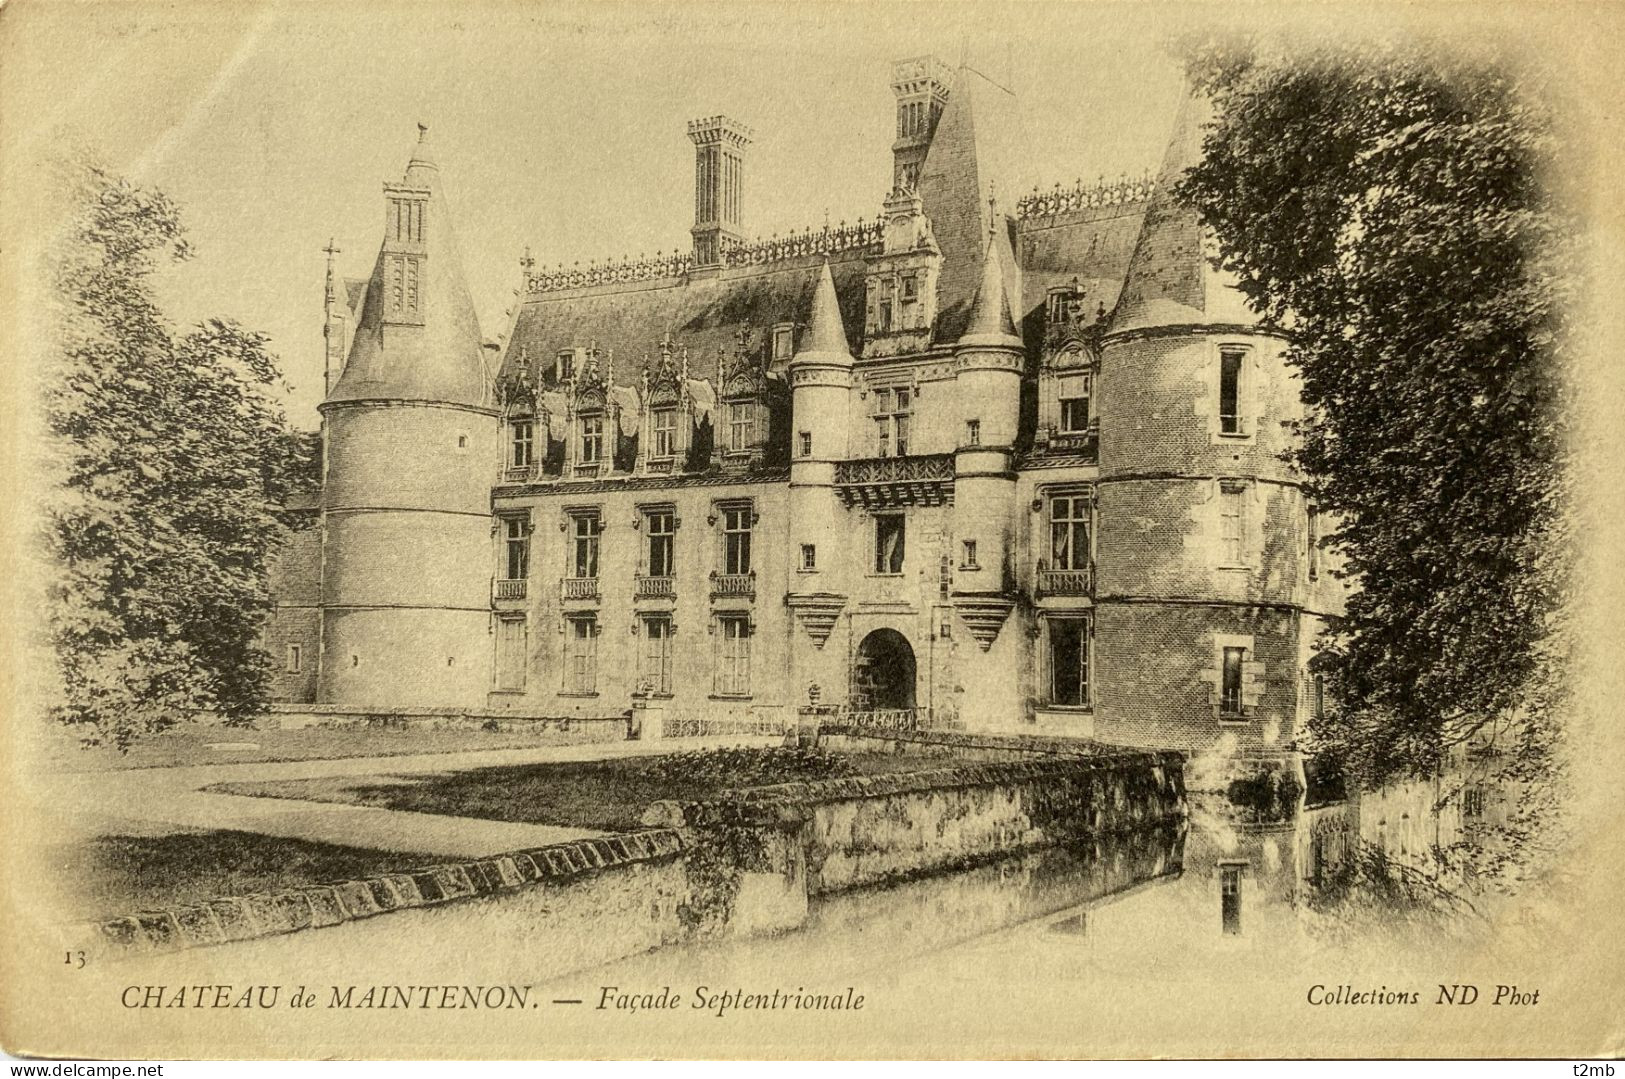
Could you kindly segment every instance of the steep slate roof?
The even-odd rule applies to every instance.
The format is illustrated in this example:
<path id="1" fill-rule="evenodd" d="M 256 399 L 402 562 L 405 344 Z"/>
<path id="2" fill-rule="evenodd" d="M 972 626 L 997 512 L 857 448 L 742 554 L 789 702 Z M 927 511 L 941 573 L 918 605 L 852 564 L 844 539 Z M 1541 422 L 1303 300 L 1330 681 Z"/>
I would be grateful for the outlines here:
<path id="1" fill-rule="evenodd" d="M 1001 250 L 1004 246 L 1002 237 L 996 229 L 990 236 L 984 250 L 979 284 L 972 304 L 965 331 L 958 342 L 960 346 L 1006 346 L 1021 348 L 1022 342 L 1017 332 L 1004 282 L 1003 259 Z"/>
<path id="2" fill-rule="evenodd" d="M 482 340 L 451 223 L 451 212 L 423 129 L 403 178 L 404 185 L 430 191 L 425 213 L 424 278 L 422 285 L 423 325 L 384 325 L 382 315 L 384 292 L 384 256 L 381 248 L 366 288 L 346 365 L 327 402 L 385 399 L 441 402 L 491 408 L 494 402 L 482 351 Z"/>
<path id="3" fill-rule="evenodd" d="M 1070 284 L 1075 278 L 1082 293 L 1084 309 L 1092 314 L 1101 306 L 1109 313 L 1116 305 L 1145 214 L 1146 202 L 1135 202 L 1095 208 L 1057 217 L 1022 220 L 1017 239 L 1018 256 L 1023 273 L 1022 315 L 1043 305 L 1049 288 Z"/>
<path id="4" fill-rule="evenodd" d="M 617 380 L 628 384 L 656 352 L 657 341 L 669 330 L 675 348 L 688 347 L 690 377 L 719 383 L 718 350 L 730 358 L 737 347 L 736 334 L 747 326 L 753 330 L 752 349 L 765 347 L 772 325 L 783 322 L 807 324 L 822 257 L 809 256 L 772 264 L 722 269 L 713 275 L 676 283 L 610 285 L 525 296 L 505 353 L 502 376 L 511 375 L 523 353 L 534 368 L 548 365 L 560 350 L 593 346 L 607 354 L 613 350 Z M 849 328 L 863 326 L 865 263 L 854 252 L 842 252 L 829 263 L 844 325 Z"/>
<path id="5" fill-rule="evenodd" d="M 937 319 L 932 339 L 939 344 L 953 344 L 964 331 L 971 302 L 978 284 L 990 215 L 989 199 L 1001 191 L 1012 206 L 1015 187 L 1009 182 L 1010 164 L 1000 159 L 1010 152 L 1020 152 L 1019 123 L 1010 93 L 971 68 L 960 67 L 919 174 L 918 189 L 944 262 L 939 273 Z M 1006 252 L 1005 280 L 1013 310 L 1020 306 L 1020 270 Z"/>
<path id="6" fill-rule="evenodd" d="M 1258 319 L 1235 288 L 1232 276 L 1214 269 L 1205 256 L 1212 251 L 1195 209 L 1177 200 L 1172 191 L 1187 169 L 1201 160 L 1203 134 L 1212 112 L 1210 103 L 1187 92 L 1180 106 L 1170 141 L 1131 261 L 1108 331 L 1113 333 L 1167 326 L 1218 324 L 1253 325 Z"/>
<path id="7" fill-rule="evenodd" d="M 808 328 L 795 353 L 795 361 L 804 362 L 840 363 L 851 367 L 853 360 L 829 263 L 826 261 L 819 269 L 811 303 Z"/>

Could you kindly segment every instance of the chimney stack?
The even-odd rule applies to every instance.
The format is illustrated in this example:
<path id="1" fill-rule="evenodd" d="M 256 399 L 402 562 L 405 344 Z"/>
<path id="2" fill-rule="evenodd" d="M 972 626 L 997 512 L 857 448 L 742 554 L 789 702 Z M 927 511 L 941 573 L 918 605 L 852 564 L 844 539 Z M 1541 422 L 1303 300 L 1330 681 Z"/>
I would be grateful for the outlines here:
<path id="1" fill-rule="evenodd" d="M 745 126 L 727 117 L 719 115 L 691 121 L 688 126 L 688 133 L 696 148 L 695 197 L 695 223 L 691 231 L 693 238 L 693 261 L 696 268 L 719 265 L 724 247 L 743 240 L 742 202 L 744 151 L 750 145 L 752 132 Z"/>

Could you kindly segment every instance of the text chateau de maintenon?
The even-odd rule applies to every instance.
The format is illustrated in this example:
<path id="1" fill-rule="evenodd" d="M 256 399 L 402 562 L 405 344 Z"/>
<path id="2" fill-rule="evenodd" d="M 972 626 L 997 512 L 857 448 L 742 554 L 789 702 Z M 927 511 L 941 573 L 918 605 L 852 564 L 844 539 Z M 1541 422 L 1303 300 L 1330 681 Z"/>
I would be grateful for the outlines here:
<path id="1" fill-rule="evenodd" d="M 442 709 L 554 718 L 623 717 L 636 698 L 678 715 L 761 723 L 793 716 L 815 685 L 822 704 L 861 712 L 909 710 L 918 722 L 1261 755 L 1286 751 L 1320 698 L 1308 666 L 1316 635 L 1343 602 L 1298 475 L 1283 459 L 1302 403 L 1282 347 L 1208 261 L 1213 242 L 1169 190 L 1201 151 L 1202 102 L 1186 98 L 1155 177 L 1037 192 L 1009 206 L 989 197 L 1010 95 L 979 74 L 926 57 L 897 62 L 893 184 L 876 219 L 752 241 L 743 230 L 750 129 L 723 115 L 692 121 L 695 197 L 691 252 L 549 271 L 531 265 L 502 345 L 483 342 L 453 237 L 453 211 L 424 136 L 398 182 L 384 185 L 385 237 L 366 281 L 337 282 L 329 252 L 323 490 L 272 571 L 277 605 L 266 631 L 279 700 L 335 710 Z"/>

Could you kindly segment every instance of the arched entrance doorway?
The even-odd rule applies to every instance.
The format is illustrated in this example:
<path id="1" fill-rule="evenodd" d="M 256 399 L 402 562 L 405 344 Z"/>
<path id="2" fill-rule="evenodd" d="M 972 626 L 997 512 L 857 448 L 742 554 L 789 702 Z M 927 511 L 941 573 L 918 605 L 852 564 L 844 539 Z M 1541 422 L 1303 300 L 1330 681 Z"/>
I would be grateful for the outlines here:
<path id="1" fill-rule="evenodd" d="M 868 634 L 860 644 L 853 664 L 851 707 L 860 711 L 894 709 L 911 709 L 915 707 L 916 664 L 913 651 L 907 639 L 900 633 L 891 629 L 879 629 Z"/>

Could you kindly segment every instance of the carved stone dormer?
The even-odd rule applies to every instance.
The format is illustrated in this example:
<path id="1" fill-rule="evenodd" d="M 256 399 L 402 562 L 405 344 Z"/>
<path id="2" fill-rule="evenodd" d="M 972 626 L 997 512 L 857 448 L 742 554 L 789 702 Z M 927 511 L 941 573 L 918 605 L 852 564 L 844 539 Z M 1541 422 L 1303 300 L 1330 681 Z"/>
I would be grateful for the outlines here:
<path id="1" fill-rule="evenodd" d="M 689 451 L 692 434 L 692 408 L 684 383 L 684 365 L 679 359 L 668 333 L 658 344 L 656 358 L 645 365 L 640 377 L 640 398 L 642 409 L 638 455 L 636 471 L 641 474 L 668 474 L 680 471 Z"/>
<path id="2" fill-rule="evenodd" d="M 582 367 L 568 386 L 569 413 L 567 418 L 569 431 L 567 477 L 594 477 L 607 474 L 610 470 L 614 451 L 614 425 L 611 410 L 609 374 L 596 347 L 585 350 Z"/>
<path id="3" fill-rule="evenodd" d="M 869 260 L 866 281 L 864 352 L 865 357 L 885 357 L 920 351 L 929 345 L 930 332 L 936 317 L 937 281 L 942 259 L 920 196 L 910 189 L 895 189 L 883 204 L 883 251 Z"/>
<path id="4" fill-rule="evenodd" d="M 727 469 L 752 469 L 762 465 L 766 453 L 770 429 L 769 382 L 762 350 L 755 341 L 753 332 L 747 326 L 738 333 L 733 355 L 719 354 L 720 386 L 718 396 L 719 414 L 714 426 L 713 454 L 714 464 Z"/>
<path id="5" fill-rule="evenodd" d="M 1050 289 L 1046 304 L 1044 346 L 1038 377 L 1038 422 L 1034 448 L 1040 452 L 1092 453 L 1098 441 L 1097 387 L 1101 339 L 1109 313 L 1101 297 L 1093 295 L 1074 278 L 1071 283 Z"/>

